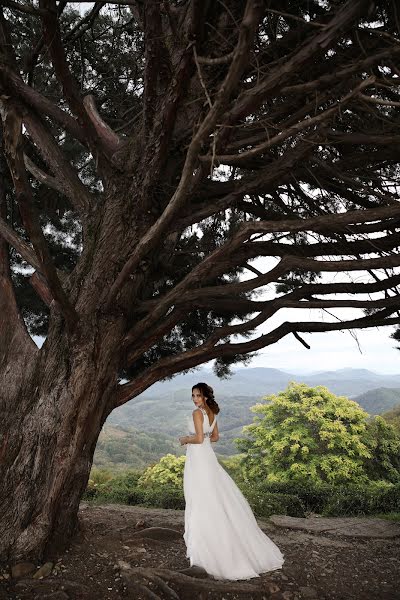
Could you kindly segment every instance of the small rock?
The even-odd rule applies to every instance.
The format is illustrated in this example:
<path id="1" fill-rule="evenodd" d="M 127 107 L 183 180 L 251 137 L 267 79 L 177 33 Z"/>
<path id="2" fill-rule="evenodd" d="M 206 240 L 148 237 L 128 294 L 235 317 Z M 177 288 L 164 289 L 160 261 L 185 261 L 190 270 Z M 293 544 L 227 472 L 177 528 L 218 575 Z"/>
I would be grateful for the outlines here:
<path id="1" fill-rule="evenodd" d="M 34 579 L 38 579 L 46 577 L 50 575 L 52 571 L 53 567 L 53 563 L 51 562 L 47 562 L 39 568 L 33 576 Z"/>
<path id="2" fill-rule="evenodd" d="M 148 527 L 148 523 L 143 519 L 141 519 L 136 522 L 135 527 L 137 529 Z"/>
<path id="3" fill-rule="evenodd" d="M 69 600 L 70 598 L 66 592 L 60 590 L 47 595 L 41 597 L 42 600 Z"/>
<path id="4" fill-rule="evenodd" d="M 282 598 L 284 600 L 293 600 L 293 594 L 289 591 L 285 591 L 284 593 L 283 591 Z"/>
<path id="5" fill-rule="evenodd" d="M 280 591 L 280 588 L 274 583 L 267 583 L 267 588 L 270 594 L 274 594 Z"/>
<path id="6" fill-rule="evenodd" d="M 23 562 L 15 564 L 11 568 L 11 574 L 13 578 L 19 578 L 32 573 L 35 569 L 35 565 L 33 563 L 27 562 Z"/>
<path id="7" fill-rule="evenodd" d="M 299 588 L 303 598 L 306 600 L 312 600 L 318 598 L 318 593 L 316 589 L 308 586 L 304 586 Z"/>
<path id="8" fill-rule="evenodd" d="M 131 565 L 125 561 L 121 560 L 119 560 L 118 563 L 118 568 L 121 570 L 126 570 L 131 569 Z"/>

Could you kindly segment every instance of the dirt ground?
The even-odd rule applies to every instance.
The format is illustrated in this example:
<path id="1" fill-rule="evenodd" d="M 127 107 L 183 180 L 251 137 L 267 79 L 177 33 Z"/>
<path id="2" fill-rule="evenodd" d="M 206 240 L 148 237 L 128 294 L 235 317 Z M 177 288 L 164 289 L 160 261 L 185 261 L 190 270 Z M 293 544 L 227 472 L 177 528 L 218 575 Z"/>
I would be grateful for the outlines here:
<path id="1" fill-rule="evenodd" d="M 62 556 L 53 558 L 53 565 L 48 565 L 49 574 L 41 579 L 34 579 L 31 574 L 11 578 L 10 568 L 0 569 L 0 600 L 142 600 L 146 599 L 191 600 L 243 600 L 258 599 L 291 600 L 400 600 L 400 524 L 372 519 L 292 519 L 288 517 L 278 517 L 259 522 L 260 527 L 275 541 L 285 555 L 285 562 L 282 569 L 244 582 L 215 581 L 199 569 L 190 569 L 182 536 L 184 527 L 184 512 L 171 510 L 116 505 L 98 506 L 83 502 L 80 509 L 81 533 Z"/>

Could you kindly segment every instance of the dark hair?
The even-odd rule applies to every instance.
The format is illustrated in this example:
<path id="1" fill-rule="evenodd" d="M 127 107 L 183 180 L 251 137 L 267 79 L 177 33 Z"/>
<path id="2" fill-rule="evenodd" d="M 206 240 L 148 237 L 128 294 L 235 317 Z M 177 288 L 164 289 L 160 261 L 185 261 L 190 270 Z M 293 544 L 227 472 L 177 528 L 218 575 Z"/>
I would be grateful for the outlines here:
<path id="1" fill-rule="evenodd" d="M 200 382 L 192 387 L 192 392 L 194 389 L 198 389 L 206 400 L 207 405 L 211 409 L 214 414 L 218 414 L 220 411 L 220 409 L 216 401 L 215 401 L 213 388 L 204 382 Z"/>

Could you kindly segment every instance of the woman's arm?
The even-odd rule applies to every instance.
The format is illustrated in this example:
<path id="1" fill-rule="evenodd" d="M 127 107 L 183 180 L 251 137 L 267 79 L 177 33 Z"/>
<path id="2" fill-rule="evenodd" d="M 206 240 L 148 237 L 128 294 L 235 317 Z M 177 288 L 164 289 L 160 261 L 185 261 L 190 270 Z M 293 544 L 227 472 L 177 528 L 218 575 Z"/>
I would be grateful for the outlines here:
<path id="1" fill-rule="evenodd" d="M 219 440 L 219 434 L 218 427 L 218 423 L 216 422 L 214 426 L 214 428 L 210 437 L 210 441 L 213 442 L 215 442 Z"/>
<path id="2" fill-rule="evenodd" d="M 198 409 L 193 410 L 193 418 L 195 429 L 196 435 L 180 437 L 179 439 L 182 446 L 188 443 L 197 444 L 202 444 L 204 440 L 203 423 L 203 413 Z"/>

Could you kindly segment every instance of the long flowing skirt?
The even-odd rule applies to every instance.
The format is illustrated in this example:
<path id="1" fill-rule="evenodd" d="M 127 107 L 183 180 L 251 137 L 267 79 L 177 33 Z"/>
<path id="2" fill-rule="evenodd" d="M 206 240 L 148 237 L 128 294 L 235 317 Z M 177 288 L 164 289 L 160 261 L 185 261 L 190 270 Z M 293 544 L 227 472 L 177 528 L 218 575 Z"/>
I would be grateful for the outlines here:
<path id="1" fill-rule="evenodd" d="M 190 560 L 190 566 L 196 565 L 205 569 L 208 574 L 218 579 L 236 580 L 257 577 L 262 573 L 279 569 L 284 561 L 282 553 L 275 544 L 259 527 L 247 501 L 233 480 L 218 462 L 210 441 L 207 437 L 202 444 L 188 444 L 184 473 L 185 517 L 185 527 L 184 538 L 187 549 L 186 555 Z"/>

